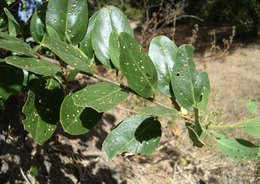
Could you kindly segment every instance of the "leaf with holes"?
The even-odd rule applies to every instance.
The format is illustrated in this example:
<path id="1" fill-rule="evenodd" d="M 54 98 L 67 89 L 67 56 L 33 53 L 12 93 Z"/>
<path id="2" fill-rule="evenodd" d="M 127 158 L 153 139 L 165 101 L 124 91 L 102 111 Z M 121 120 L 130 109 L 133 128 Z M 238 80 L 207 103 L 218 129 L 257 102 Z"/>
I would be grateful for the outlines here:
<path id="1" fill-rule="evenodd" d="M 79 49 L 70 45 L 63 41 L 57 38 L 52 38 L 47 35 L 43 38 L 42 44 L 43 46 L 48 48 L 63 60 L 63 61 L 76 69 L 77 69 L 84 72 L 91 73 L 92 71 L 91 67 L 90 69 L 89 61 L 88 57 Z"/>
<path id="2" fill-rule="evenodd" d="M 251 114 L 255 114 L 258 108 L 258 103 L 256 99 L 253 99 L 249 101 L 246 103 L 246 106 L 248 110 Z"/>
<path id="3" fill-rule="evenodd" d="M 28 44 L 27 44 L 23 41 L 14 37 L 8 35 L 4 33 L 0 32 L 0 48 L 1 48 L 22 54 L 30 56 L 34 56 L 35 54 L 35 53 Z"/>
<path id="4" fill-rule="evenodd" d="M 24 74 L 23 76 L 23 71 L 14 67 L 11 66 L 4 63 L 0 63 L 0 99 L 7 100 L 8 97 L 13 94 L 17 92 L 21 91 L 23 84 Z"/>
<path id="5" fill-rule="evenodd" d="M 32 136 L 35 141 L 42 145 L 46 141 L 50 138 L 55 131 L 57 122 L 59 121 L 59 111 L 60 107 L 63 97 L 63 91 L 60 86 L 58 82 L 53 79 L 48 79 L 47 81 L 36 79 L 31 81 L 30 86 L 30 91 L 29 89 L 27 100 L 23 108 L 23 112 L 27 118 L 23 122 L 25 130 L 27 130 Z"/>
<path id="6" fill-rule="evenodd" d="M 176 58 L 176 62 L 173 69 L 173 75 L 171 83 L 173 90 L 175 96 L 178 102 L 186 109 L 190 111 L 195 107 L 201 110 L 205 110 L 207 105 L 210 89 L 209 81 L 208 76 L 205 72 L 196 72 L 195 64 L 192 57 L 194 49 L 191 45 L 182 45 L 177 52 Z"/>
<path id="7" fill-rule="evenodd" d="M 93 58 L 94 54 L 94 52 L 91 41 L 91 35 L 93 31 L 94 26 L 96 21 L 96 16 L 98 12 L 97 12 L 90 17 L 87 29 L 87 31 L 83 39 L 80 43 L 80 48 L 90 59 Z"/>
<path id="8" fill-rule="evenodd" d="M 208 75 L 206 72 L 197 72 L 196 74 L 194 86 L 195 105 L 198 109 L 205 111 L 207 106 L 210 92 L 210 83 Z"/>
<path id="9" fill-rule="evenodd" d="M 243 127 L 244 132 L 246 132 L 246 133 L 255 137 L 260 138 L 260 117 L 257 117 L 253 119 L 248 121 L 247 124 L 246 123 Z"/>
<path id="10" fill-rule="evenodd" d="M 120 67 L 122 72 L 126 78 L 129 86 L 131 88 L 137 93 L 142 96 L 146 98 L 151 97 L 154 93 L 157 88 L 157 73 L 155 67 L 152 62 L 151 60 L 146 54 L 141 46 L 132 36 L 127 33 L 122 33 L 119 35 L 120 49 Z"/>
<path id="11" fill-rule="evenodd" d="M 61 124 L 65 132 L 66 132 L 72 135 L 78 135 L 86 133 L 90 131 L 101 118 L 102 114 L 94 110 L 94 109 L 83 107 L 78 106 L 74 104 L 73 97 L 76 94 L 71 94 L 67 96 L 66 96 L 61 106 L 60 116 Z"/>
<path id="12" fill-rule="evenodd" d="M 116 128 L 112 130 L 106 138 L 103 143 L 102 149 L 106 154 L 109 161 L 115 156 L 120 153 L 126 151 L 132 151 L 135 155 L 139 153 L 149 155 L 153 152 L 158 145 L 161 137 L 161 126 L 159 121 L 149 116 L 141 115 L 137 115 L 131 118 L 128 118 L 121 122 Z"/>
<path id="13" fill-rule="evenodd" d="M 61 72 L 62 71 L 59 66 L 56 65 L 45 60 L 42 60 L 28 57 L 10 56 L 11 57 L 6 57 L 6 63 L 21 69 L 32 72 L 36 74 L 47 76 L 53 76 L 59 72 Z"/>
<path id="14" fill-rule="evenodd" d="M 111 32 L 113 31 L 118 34 L 122 32 L 124 32 L 128 33 L 133 37 L 134 37 L 133 32 L 131 28 L 125 15 L 117 8 L 113 6 L 106 6 L 98 11 L 96 18 L 95 24 L 91 35 L 91 40 L 94 51 L 96 56 L 99 60 L 100 62 L 109 67 L 111 67 L 109 51 L 109 41 Z"/>
<path id="15" fill-rule="evenodd" d="M 37 8 L 33 14 L 33 15 L 30 21 L 30 31 L 33 38 L 36 42 L 41 42 L 45 33 L 45 18 L 47 6 L 46 2 L 38 7 Z"/>
<path id="16" fill-rule="evenodd" d="M 165 95 L 169 97 L 173 96 L 172 95 L 170 84 L 172 77 L 173 68 L 176 61 L 176 56 L 178 48 L 173 41 L 171 41 L 168 37 L 164 36 L 160 36 L 153 38 L 150 44 L 149 49 L 149 54 L 148 54 L 154 64 L 157 71 L 158 81 L 158 90 Z"/>
<path id="17" fill-rule="evenodd" d="M 75 93 L 72 98 L 73 98 L 75 104 L 81 107 L 90 107 L 98 111 L 99 112 L 105 112 L 115 107 L 119 104 L 123 102 L 128 96 L 128 93 L 123 91 L 120 87 L 110 83 L 106 82 L 100 82 L 95 84 L 89 85 L 83 89 L 80 90 Z"/>
<path id="18" fill-rule="evenodd" d="M 258 158 L 259 147 L 245 140 L 241 139 L 229 138 L 231 139 L 221 139 L 217 141 L 218 143 L 218 149 L 225 155 L 233 159 L 241 161 L 254 160 Z"/>
<path id="19" fill-rule="evenodd" d="M 141 113 L 146 115 L 159 116 L 168 117 L 177 118 L 178 116 L 178 111 L 174 109 L 164 108 L 166 107 L 155 106 L 151 106 L 149 107 L 145 107 L 142 109 L 138 110 L 138 113 Z"/>
<path id="20" fill-rule="evenodd" d="M 14 37 L 18 36 L 17 35 L 20 31 L 20 26 L 19 24 L 14 17 L 10 11 L 6 8 L 4 8 L 4 11 L 6 15 L 8 18 L 8 27 L 9 35 Z"/>
<path id="21" fill-rule="evenodd" d="M 83 38 L 85 34 L 87 29 L 88 19 L 88 8 L 87 1 L 85 0 L 64 0 L 60 1 L 56 0 L 51 0 L 53 1 L 48 1 L 48 5 L 46 15 L 46 26 L 48 27 L 52 27 L 58 34 L 62 40 L 67 40 L 72 43 L 74 44 L 78 44 Z"/>

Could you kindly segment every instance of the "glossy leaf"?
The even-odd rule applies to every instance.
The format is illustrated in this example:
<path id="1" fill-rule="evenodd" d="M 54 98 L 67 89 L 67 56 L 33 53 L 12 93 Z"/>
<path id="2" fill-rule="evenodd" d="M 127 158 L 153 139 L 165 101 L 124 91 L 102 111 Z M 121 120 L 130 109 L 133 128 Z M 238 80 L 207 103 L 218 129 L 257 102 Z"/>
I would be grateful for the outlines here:
<path id="1" fill-rule="evenodd" d="M 125 15 L 117 8 L 113 6 L 107 6 L 98 11 L 98 12 L 96 16 L 95 24 L 91 35 L 91 40 L 94 51 L 96 56 L 99 60 L 100 62 L 109 67 L 111 67 L 109 51 L 109 43 L 110 35 L 112 31 L 119 34 L 119 33 L 124 32 L 129 33 L 133 38 L 133 32 L 131 28 Z"/>
<path id="2" fill-rule="evenodd" d="M 35 54 L 35 53 L 28 44 L 27 44 L 21 40 L 14 37 L 8 35 L 4 33 L 0 32 L 0 48 L 1 48 L 12 51 L 17 52 L 17 53 L 26 55 L 30 56 L 34 56 Z"/>
<path id="3" fill-rule="evenodd" d="M 139 153 L 149 155 L 153 152 L 158 145 L 161 137 L 161 127 L 160 122 L 156 120 L 149 116 L 141 115 L 137 115 L 131 118 L 128 118 L 121 122 L 116 128 L 112 130 L 106 138 L 103 143 L 102 149 L 106 154 L 109 161 L 116 155 L 125 151 L 130 151 L 135 154 Z"/>
<path id="4" fill-rule="evenodd" d="M 193 54 L 194 48 L 190 45 L 182 45 L 178 50 L 177 55 L 177 59 L 173 69 L 173 75 L 171 83 L 175 97 L 180 104 L 182 106 L 186 109 L 190 111 L 195 107 L 201 110 L 205 110 L 208 102 L 208 98 L 210 90 L 208 75 L 203 72 L 197 72 L 195 66 L 193 59 Z"/>
<path id="5" fill-rule="evenodd" d="M 58 56 L 66 63 L 74 68 L 84 72 L 91 73 L 92 71 L 89 65 L 89 60 L 87 56 L 79 49 L 70 45 L 63 41 L 57 38 L 53 38 L 46 35 L 43 40 L 42 43 L 43 46 L 48 48 Z"/>
<path id="6" fill-rule="evenodd" d="M 149 107 L 145 107 L 142 109 L 138 110 L 138 112 L 143 114 L 155 116 L 161 116 L 168 117 L 177 118 L 178 116 L 178 111 L 176 110 L 163 107 L 157 106 L 151 106 Z"/>
<path id="7" fill-rule="evenodd" d="M 127 33 L 122 33 L 119 35 L 120 49 L 120 67 L 122 72 L 126 78 L 129 86 L 131 88 L 137 93 L 142 96 L 146 98 L 151 97 L 154 93 L 157 87 L 157 73 L 155 67 L 152 62 L 151 60 L 146 54 L 141 46 L 132 36 Z"/>
<path id="8" fill-rule="evenodd" d="M 120 46 L 118 38 L 119 35 L 114 31 L 113 30 L 110 34 L 109 41 L 109 55 L 114 66 L 119 70 L 120 70 L 120 63 L 119 59 L 120 55 Z"/>
<path id="9" fill-rule="evenodd" d="M 54 79 L 50 79 L 46 81 L 36 80 L 32 80 L 30 86 L 30 90 L 28 94 L 27 100 L 23 108 L 23 112 L 27 118 L 23 122 L 25 130 L 27 130 L 32 136 L 35 141 L 42 145 L 46 141 L 50 138 L 55 131 L 57 122 L 59 121 L 59 111 L 63 96 L 63 92 L 58 82 L 57 83 Z"/>
<path id="10" fill-rule="evenodd" d="M 14 67 L 11 66 L 4 63 L 0 63 L 0 99 L 6 100 L 9 96 L 17 92 L 21 91 L 24 77 L 23 75 L 23 71 Z"/>
<path id="11" fill-rule="evenodd" d="M 88 8 L 87 1 L 83 0 L 61 0 L 63 1 L 56 0 L 52 0 L 48 2 L 48 6 L 46 14 L 46 26 L 54 28 L 54 29 L 58 34 L 62 40 L 67 40 L 72 43 L 75 44 L 79 43 L 83 38 L 85 34 L 87 29 L 88 19 Z"/>
<path id="12" fill-rule="evenodd" d="M 210 92 L 210 84 L 208 74 L 205 72 L 197 72 L 196 75 L 194 86 L 195 105 L 198 109 L 205 111 L 207 106 Z"/>
<path id="13" fill-rule="evenodd" d="M 243 126 L 244 133 L 245 131 L 246 133 L 255 137 L 260 138 L 260 117 L 257 117 L 253 119 L 248 121 L 248 123 Z"/>
<path id="14" fill-rule="evenodd" d="M 44 4 L 39 6 L 34 12 L 30 22 L 30 31 L 33 38 L 36 42 L 41 42 L 45 33 L 45 17 L 46 13 L 47 5 L 45 2 Z"/>
<path id="15" fill-rule="evenodd" d="M 66 132 L 72 135 L 78 135 L 86 133 L 90 131 L 101 118 L 102 114 L 90 108 L 82 107 L 75 105 L 75 104 L 72 97 L 76 94 L 71 94 L 67 96 L 66 96 L 61 106 L 61 110 L 60 115 L 61 123 L 64 130 Z"/>
<path id="16" fill-rule="evenodd" d="M 56 65 L 45 60 L 42 60 L 29 57 L 10 56 L 6 58 L 6 63 L 21 69 L 32 72 L 36 74 L 38 74 L 46 76 L 53 76 L 59 72 L 61 72 L 62 71 L 59 66 Z"/>
<path id="17" fill-rule="evenodd" d="M 18 36 L 17 35 L 20 31 L 20 26 L 19 24 L 11 13 L 7 8 L 4 8 L 4 11 L 6 15 L 8 18 L 8 27 L 9 35 L 14 37 Z"/>
<path id="18" fill-rule="evenodd" d="M 120 87 L 110 83 L 104 82 L 100 82 L 95 84 L 89 85 L 83 89 L 80 90 L 76 92 L 73 96 L 74 103 L 79 106 L 84 107 L 90 107 L 98 111 L 99 112 L 105 112 L 115 107 L 119 104 L 123 102 L 128 96 L 128 93 L 123 91 Z"/>
<path id="19" fill-rule="evenodd" d="M 246 103 L 246 106 L 248 110 L 251 114 L 255 114 L 258 108 L 258 103 L 256 99 L 253 99 L 249 101 Z"/>
<path id="20" fill-rule="evenodd" d="M 8 23 L 7 18 L 4 11 L 3 12 L 4 7 L 7 7 L 8 6 L 6 2 L 7 1 L 0 1 L 0 31 L 4 31 L 7 30 L 7 25 Z"/>
<path id="21" fill-rule="evenodd" d="M 172 77 L 173 68 L 176 61 L 176 56 L 178 48 L 173 41 L 171 41 L 168 37 L 164 36 L 159 36 L 154 38 L 153 38 L 150 44 L 149 48 L 149 52 L 148 54 L 154 64 L 155 67 L 157 71 L 158 81 L 158 90 L 165 95 L 169 97 L 172 97 L 171 93 L 170 84 Z"/>
<path id="22" fill-rule="evenodd" d="M 96 20 L 96 18 L 97 12 L 90 17 L 87 29 L 87 31 L 83 39 L 80 43 L 80 48 L 88 57 L 89 58 L 93 58 L 94 52 L 91 41 L 91 36 Z"/>
<path id="23" fill-rule="evenodd" d="M 252 160 L 253 160 L 257 159 L 259 155 L 258 156 L 259 147 L 245 140 L 241 139 L 229 138 L 231 139 L 221 139 L 217 141 L 218 143 L 218 149 L 225 155 L 233 159 L 241 161 Z"/>

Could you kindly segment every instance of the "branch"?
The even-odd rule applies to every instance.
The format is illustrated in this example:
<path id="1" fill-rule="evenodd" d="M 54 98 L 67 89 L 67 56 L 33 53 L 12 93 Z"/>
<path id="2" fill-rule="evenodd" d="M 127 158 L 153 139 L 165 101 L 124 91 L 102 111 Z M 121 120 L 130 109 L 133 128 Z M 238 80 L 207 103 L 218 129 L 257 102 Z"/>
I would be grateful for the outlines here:
<path id="1" fill-rule="evenodd" d="M 223 129 L 236 128 L 240 128 L 244 125 L 252 121 L 256 120 L 260 118 L 260 116 L 259 116 L 257 117 L 256 117 L 252 119 L 246 120 L 236 123 L 228 125 L 210 125 L 206 128 L 213 129 Z"/>
<path id="2" fill-rule="evenodd" d="M 180 15 L 182 16 L 178 16 L 177 15 L 176 20 L 179 20 L 183 18 L 193 18 L 198 20 L 202 22 L 204 21 L 204 20 L 196 16 L 192 15 Z"/>
<path id="3" fill-rule="evenodd" d="M 145 98 L 141 96 L 134 91 L 130 88 L 129 87 L 124 85 L 120 83 L 104 77 L 97 74 L 92 73 L 80 72 L 81 73 L 90 77 L 91 78 L 98 79 L 98 80 L 106 82 L 111 83 L 120 87 L 124 90 L 125 90 L 137 96 L 142 98 L 147 101 L 148 101 L 158 106 L 166 108 L 171 110 L 175 110 L 176 109 L 171 108 L 166 105 L 156 101 L 155 102 L 153 98 Z M 58 60 L 47 57 L 39 54 L 38 56 L 39 58 L 50 62 L 59 65 L 61 67 L 62 67 L 60 62 Z M 181 114 L 179 114 L 179 118 L 180 117 L 184 119 L 189 121 L 194 122 L 194 120 L 192 118 L 185 116 Z M 71 69 L 75 69 L 69 65 L 67 65 L 67 68 Z"/>

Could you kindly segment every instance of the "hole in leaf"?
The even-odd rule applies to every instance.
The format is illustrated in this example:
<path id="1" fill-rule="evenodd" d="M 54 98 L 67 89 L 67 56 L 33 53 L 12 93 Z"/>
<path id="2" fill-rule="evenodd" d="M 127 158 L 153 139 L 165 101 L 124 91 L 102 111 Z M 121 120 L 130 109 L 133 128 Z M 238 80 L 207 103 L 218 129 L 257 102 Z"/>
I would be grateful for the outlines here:
<path id="1" fill-rule="evenodd" d="M 203 94 L 201 94 L 200 97 L 199 102 L 201 102 L 203 98 Z"/>
<path id="2" fill-rule="evenodd" d="M 176 72 L 176 76 L 180 76 L 180 75 L 179 71 L 177 74 Z"/>

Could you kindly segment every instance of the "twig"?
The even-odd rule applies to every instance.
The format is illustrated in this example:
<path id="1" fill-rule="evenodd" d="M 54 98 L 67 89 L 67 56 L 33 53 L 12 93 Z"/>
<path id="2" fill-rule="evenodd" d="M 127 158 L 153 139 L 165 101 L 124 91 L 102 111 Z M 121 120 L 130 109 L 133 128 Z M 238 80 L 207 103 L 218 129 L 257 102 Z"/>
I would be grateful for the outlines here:
<path id="1" fill-rule="evenodd" d="M 38 55 L 39 58 L 43 60 L 45 60 L 49 62 L 60 66 L 60 62 L 57 60 L 41 55 Z"/>
<path id="2" fill-rule="evenodd" d="M 176 17 L 176 20 L 179 20 L 183 18 L 193 18 L 198 20 L 202 22 L 204 21 L 204 20 L 196 16 L 192 15 L 183 15 Z"/>
<path id="3" fill-rule="evenodd" d="M 242 127 L 244 125 L 252 121 L 256 120 L 260 118 L 260 116 L 259 116 L 257 117 L 256 117 L 252 119 L 246 120 L 236 123 L 228 125 L 210 125 L 206 128 L 213 129 L 222 129 L 237 128 Z"/>
<path id="4" fill-rule="evenodd" d="M 25 174 L 24 173 L 21 167 L 20 170 L 20 171 L 23 177 L 28 184 L 32 184 Z"/>

